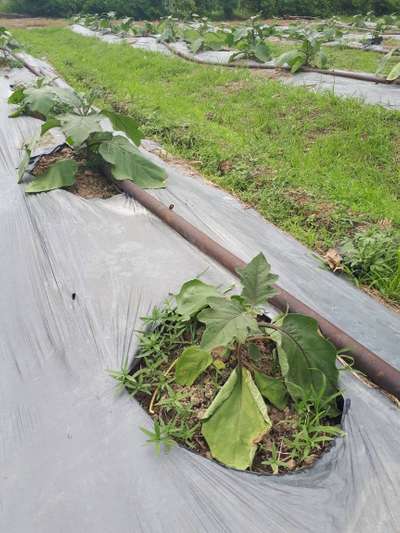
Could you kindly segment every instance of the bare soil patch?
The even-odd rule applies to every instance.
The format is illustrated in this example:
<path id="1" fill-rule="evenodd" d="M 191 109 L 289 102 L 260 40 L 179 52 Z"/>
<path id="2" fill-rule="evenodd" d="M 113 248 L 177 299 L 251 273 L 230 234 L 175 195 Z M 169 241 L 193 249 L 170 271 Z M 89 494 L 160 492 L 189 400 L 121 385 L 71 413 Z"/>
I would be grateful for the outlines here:
<path id="1" fill-rule="evenodd" d="M 77 156 L 70 147 L 65 147 L 55 152 L 40 157 L 32 173 L 36 176 L 40 176 L 53 164 L 58 161 L 68 159 L 73 159 L 80 165 L 76 177 L 76 182 L 73 186 L 65 188 L 70 192 L 87 199 L 98 198 L 106 199 L 120 193 L 115 184 L 108 179 L 100 172 L 97 169 L 89 168 L 85 159 L 81 156 Z"/>
<path id="2" fill-rule="evenodd" d="M 19 17 L 13 18 L 4 17 L 0 15 L 0 26 L 3 26 L 9 29 L 17 28 L 26 29 L 38 28 L 51 27 L 64 27 L 67 25 L 67 21 L 64 19 L 56 19 L 36 17 L 32 18 Z"/>

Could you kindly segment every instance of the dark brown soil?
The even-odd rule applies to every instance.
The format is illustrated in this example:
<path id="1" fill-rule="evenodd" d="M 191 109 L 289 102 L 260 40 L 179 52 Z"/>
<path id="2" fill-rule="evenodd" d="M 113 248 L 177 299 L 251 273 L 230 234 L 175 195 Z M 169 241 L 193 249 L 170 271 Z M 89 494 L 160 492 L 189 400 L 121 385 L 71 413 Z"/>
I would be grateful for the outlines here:
<path id="1" fill-rule="evenodd" d="M 311 466 L 325 451 L 331 447 L 332 442 L 323 443 L 311 450 L 305 460 L 295 460 L 290 457 L 289 441 L 293 440 L 298 431 L 299 416 L 291 403 L 283 410 L 278 409 L 267 402 L 268 414 L 272 423 L 272 428 L 259 443 L 251 471 L 257 473 L 269 474 L 274 473 L 282 474 Z M 181 445 L 207 458 L 212 459 L 208 446 L 201 432 L 201 419 L 216 395 L 221 385 L 226 382 L 230 374 L 237 364 L 235 358 L 223 359 L 219 351 L 213 351 L 214 360 L 223 361 L 226 366 L 217 374 L 213 364 L 200 376 L 192 386 L 181 386 L 174 382 L 170 384 L 174 392 L 182 394 L 181 404 L 188 407 L 190 415 L 184 420 L 190 428 L 196 428 L 193 436 L 190 440 L 185 442 L 175 439 Z M 160 419 L 167 423 L 175 419 L 177 415 L 176 411 L 166 408 L 161 404 L 169 397 L 166 392 L 157 396 L 157 390 L 153 389 L 151 396 L 139 393 L 135 397 L 146 411 L 155 419 Z M 274 377 L 281 377 L 280 369 L 272 355 L 272 344 L 262 341 L 255 341 L 263 356 L 257 363 L 256 369 Z M 172 352 L 169 358 L 159 367 L 166 375 L 170 375 L 173 371 L 170 366 L 186 346 L 181 346 Z M 286 464 L 279 466 L 279 472 L 273 472 L 271 466 L 262 463 L 271 458 L 273 446 L 277 450 L 279 459 Z M 250 359 L 245 346 L 241 351 L 239 358 L 241 364 L 251 370 L 256 366 Z M 326 419 L 322 422 L 326 425 L 338 425 L 338 420 Z M 142 363 L 135 371 L 144 367 L 142 358 Z"/>
<path id="2" fill-rule="evenodd" d="M 76 178 L 76 182 L 73 186 L 65 188 L 72 193 L 87 199 L 96 198 L 100 198 L 104 199 L 109 198 L 119 193 L 117 187 L 101 173 L 96 170 L 89 168 L 85 159 L 76 155 L 72 149 L 66 146 L 51 154 L 40 157 L 33 171 L 34 176 L 39 176 L 45 172 L 51 165 L 60 160 L 69 159 L 74 159 L 79 165 L 78 172 Z"/>

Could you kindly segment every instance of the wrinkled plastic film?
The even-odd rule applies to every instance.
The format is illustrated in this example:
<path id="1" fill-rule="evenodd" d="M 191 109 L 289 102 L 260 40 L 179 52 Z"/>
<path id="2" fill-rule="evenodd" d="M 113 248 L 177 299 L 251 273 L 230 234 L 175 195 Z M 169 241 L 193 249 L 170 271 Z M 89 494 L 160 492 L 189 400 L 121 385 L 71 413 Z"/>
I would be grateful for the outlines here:
<path id="1" fill-rule="evenodd" d="M 9 79 L 1 78 L 0 176 L 1 326 L 0 349 L 0 530 L 8 533 L 133 532 L 309 532 L 396 532 L 400 517 L 398 506 L 399 450 L 394 444 L 398 438 L 400 423 L 398 408 L 377 390 L 371 389 L 349 374 L 341 375 L 341 384 L 351 405 L 343 423 L 347 434 L 311 469 L 280 477 L 260 476 L 232 471 L 178 447 L 157 459 L 139 428 L 151 424 L 148 415 L 126 394 L 117 395 L 106 369 L 119 367 L 124 357 L 133 362 L 137 344 L 135 330 L 141 328 L 141 317 L 188 279 L 204 272 L 202 280 L 230 286 L 234 278 L 135 202 L 121 195 L 107 200 L 85 200 L 62 190 L 26 197 L 15 179 L 22 146 L 40 126 L 40 121 L 24 117 L 9 120 L 6 99 L 16 78 L 28 80 L 33 76 L 24 70 L 12 72 Z M 280 253 L 274 259 L 275 267 L 300 252 L 281 236 L 251 211 L 247 220 L 241 207 L 225 193 L 169 168 L 169 188 L 156 194 L 166 201 L 170 196 L 182 214 L 193 211 L 192 221 L 216 235 L 234 252 L 246 259 L 259 238 L 258 251 L 266 247 L 266 242 L 279 242 Z M 298 277 L 290 282 L 305 292 L 315 281 L 315 271 L 304 258 Z M 220 205 L 220 220 L 202 207 L 210 200 Z M 373 348 L 374 328 L 366 327 L 368 345 Z M 384 355 L 391 351 L 391 341 L 381 338 Z M 252 218 L 260 223 L 252 240 L 246 241 L 254 230 Z M 281 281 L 284 287 L 290 276 L 284 272 Z M 320 306 L 315 292 L 313 305 Z"/>

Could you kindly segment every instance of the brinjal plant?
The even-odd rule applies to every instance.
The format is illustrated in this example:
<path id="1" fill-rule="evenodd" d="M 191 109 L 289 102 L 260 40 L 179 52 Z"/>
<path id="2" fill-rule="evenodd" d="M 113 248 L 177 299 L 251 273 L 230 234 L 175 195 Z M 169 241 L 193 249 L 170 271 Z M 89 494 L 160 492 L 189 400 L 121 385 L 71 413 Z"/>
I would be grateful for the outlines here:
<path id="1" fill-rule="evenodd" d="M 179 19 L 169 16 L 161 19 L 159 27 L 160 35 L 158 40 L 170 43 L 168 42 L 175 42 L 179 39 L 180 35 L 179 28 Z"/>
<path id="2" fill-rule="evenodd" d="M 197 53 L 206 50 L 223 50 L 226 46 L 227 33 L 223 29 L 216 27 L 210 23 L 207 17 L 200 17 L 193 13 L 193 21 L 189 23 L 187 28 L 183 32 L 183 39 L 188 43 L 190 48 L 193 53 Z"/>
<path id="3" fill-rule="evenodd" d="M 147 329 L 139 336 L 138 366 L 130 372 L 125 362 L 122 369 L 110 372 L 120 385 L 138 398 L 154 419 L 155 433 L 147 432 L 152 442 L 173 439 L 228 466 L 242 470 L 251 468 L 256 457 L 256 470 L 278 472 L 312 463 L 332 439 L 344 434 L 337 425 L 339 389 L 335 347 L 322 336 L 314 319 L 298 314 L 283 314 L 271 321 L 264 313 L 265 304 L 276 293 L 275 284 L 277 280 L 263 254 L 259 254 L 246 267 L 237 270 L 243 287 L 240 294 L 228 295 L 228 291 L 207 284 L 198 279 L 187 281 L 175 296 L 161 308 L 154 308 L 150 316 L 142 318 Z"/>
<path id="4" fill-rule="evenodd" d="M 284 53 L 276 59 L 276 66 L 283 66 L 288 65 L 292 73 L 297 73 L 303 66 L 311 66 L 323 69 L 326 69 L 328 65 L 328 58 L 324 51 L 321 48 L 321 42 L 315 33 L 306 33 L 304 36 L 301 46 L 299 48 Z"/>
<path id="5" fill-rule="evenodd" d="M 266 62 L 272 58 L 271 49 L 265 40 L 267 36 L 271 35 L 272 26 L 264 26 L 258 23 L 259 16 L 254 16 L 249 19 L 250 25 L 245 27 L 241 27 L 228 34 L 227 40 L 227 44 L 232 47 L 237 48 L 238 51 L 233 53 L 230 57 L 229 61 L 233 61 L 237 59 L 252 59 L 261 62 Z"/>
<path id="6" fill-rule="evenodd" d="M 4 27 L 0 27 L 0 67 L 5 66 L 13 68 L 14 67 L 22 67 L 21 63 L 13 57 L 11 51 L 19 47 L 19 43 L 15 40 L 10 32 Z"/>
<path id="7" fill-rule="evenodd" d="M 130 180 L 145 188 L 159 188 L 165 186 L 165 171 L 144 157 L 137 147 L 140 143 L 141 133 L 135 120 L 130 117 L 107 110 L 97 111 L 92 104 L 97 95 L 94 90 L 87 98 L 68 88 L 56 87 L 41 78 L 33 87 L 16 87 L 8 102 L 19 106 L 12 116 L 29 115 L 43 120 L 41 136 L 54 128 L 60 128 L 66 139 L 66 143 L 78 157 L 81 156 L 110 175 L 116 180 Z M 27 185 L 25 190 L 29 193 L 47 191 L 55 188 L 70 186 L 75 182 L 76 163 L 70 159 L 58 161 L 43 174 Z M 26 153 L 18 171 L 19 181 L 21 181 L 30 163 L 30 158 L 34 145 L 26 146 Z M 110 121 L 115 131 L 124 135 L 105 130 L 103 126 L 107 120 Z"/>

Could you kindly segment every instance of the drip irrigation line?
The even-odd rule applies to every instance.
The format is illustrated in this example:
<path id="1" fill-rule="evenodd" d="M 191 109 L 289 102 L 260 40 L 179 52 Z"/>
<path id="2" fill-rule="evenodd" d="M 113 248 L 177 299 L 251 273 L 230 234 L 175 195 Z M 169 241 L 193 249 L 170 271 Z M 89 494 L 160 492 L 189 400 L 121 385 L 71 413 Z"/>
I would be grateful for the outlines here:
<path id="1" fill-rule="evenodd" d="M 400 371 L 395 368 L 339 328 L 323 317 L 313 309 L 299 300 L 281 287 L 276 286 L 278 294 L 269 301 L 273 306 L 284 312 L 289 311 L 295 313 L 303 314 L 313 318 L 318 322 L 321 332 L 334 343 L 337 348 L 350 350 L 353 357 L 356 368 L 364 373 L 377 385 L 400 399 Z M 136 200 L 197 248 L 223 266 L 238 277 L 237 269 L 245 267 L 246 263 L 172 210 L 150 194 L 142 189 L 131 181 L 124 181 L 117 184 L 121 190 Z"/>

